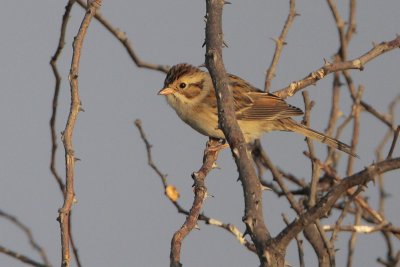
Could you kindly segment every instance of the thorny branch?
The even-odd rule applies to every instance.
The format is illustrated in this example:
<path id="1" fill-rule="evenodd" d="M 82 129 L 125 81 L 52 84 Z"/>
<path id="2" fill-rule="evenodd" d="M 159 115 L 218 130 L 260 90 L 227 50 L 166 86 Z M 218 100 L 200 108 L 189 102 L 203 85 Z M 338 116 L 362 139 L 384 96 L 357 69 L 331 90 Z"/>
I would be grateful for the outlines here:
<path id="1" fill-rule="evenodd" d="M 275 43 L 275 51 L 273 57 L 273 58 L 267 71 L 266 74 L 264 89 L 267 92 L 269 92 L 271 85 L 272 80 L 275 76 L 276 68 L 280 58 L 283 48 L 286 44 L 285 40 L 289 30 L 294 20 L 294 19 L 298 14 L 296 13 L 295 6 L 295 0 L 290 0 L 290 6 L 289 13 L 280 35 L 278 39 L 274 39 Z"/>
<path id="2" fill-rule="evenodd" d="M 261 185 L 255 171 L 248 153 L 244 138 L 236 120 L 232 93 L 228 90 L 227 81 L 227 75 L 224 66 L 222 56 L 223 39 L 222 22 L 222 12 L 225 1 L 221 0 L 206 0 L 206 40 L 205 38 L 206 49 L 205 62 L 211 76 L 217 97 L 218 115 L 219 126 L 223 132 L 229 144 L 239 172 L 239 178 L 242 183 L 245 206 L 245 213 L 242 219 L 246 226 L 246 233 L 250 235 L 257 251 L 261 266 L 276 266 L 284 264 L 284 258 L 282 252 L 278 251 L 273 248 L 266 250 L 265 244 L 270 238 L 270 234 L 264 222 L 262 203 Z"/>
<path id="3" fill-rule="evenodd" d="M 19 253 L 14 252 L 3 247 L 1 247 L 0 251 L 8 255 L 16 258 L 26 263 L 30 264 L 34 266 L 51 266 L 46 253 L 42 247 L 36 242 L 33 236 L 31 229 L 23 223 L 16 217 L 12 215 L 1 210 L 0 211 L 0 216 L 8 220 L 19 228 L 24 232 L 27 237 L 32 248 L 37 251 L 41 258 L 43 262 L 43 264 L 38 263 L 30 259 L 26 256 L 24 256 Z"/>
<path id="4" fill-rule="evenodd" d="M 285 98 L 292 96 L 300 90 L 310 85 L 314 85 L 318 81 L 324 78 L 328 75 L 335 72 L 353 69 L 363 70 L 365 65 L 370 61 L 384 53 L 388 52 L 392 50 L 400 47 L 400 35 L 394 39 L 390 41 L 380 43 L 380 44 L 375 46 L 369 51 L 363 55 L 359 57 L 352 60 L 342 62 L 330 63 L 327 62 L 324 66 L 314 71 L 304 78 L 300 80 L 293 82 L 288 86 L 284 88 L 274 92 L 274 94 L 280 97 Z"/>
<path id="5" fill-rule="evenodd" d="M 70 232 L 69 219 L 72 206 L 75 199 L 74 186 L 74 168 L 76 157 L 75 159 L 72 141 L 72 136 L 79 111 L 81 111 L 81 105 L 78 88 L 78 82 L 79 64 L 82 46 L 85 37 L 92 18 L 103 1 L 99 0 L 92 1 L 84 17 L 73 45 L 73 53 L 71 67 L 69 76 L 71 91 L 71 104 L 70 111 L 65 129 L 63 133 L 63 141 L 65 152 L 66 178 L 64 204 L 59 210 L 59 215 L 58 220 L 60 224 L 62 254 L 61 267 L 70 267 L 70 251 L 69 247 L 70 243 Z"/>
<path id="6" fill-rule="evenodd" d="M 163 174 L 163 172 L 158 169 L 152 158 L 151 150 L 152 146 L 148 140 L 144 131 L 142 127 L 142 123 L 139 119 L 135 120 L 135 125 L 139 131 L 141 137 L 146 147 L 147 156 L 149 165 L 157 174 L 160 178 L 162 182 L 164 188 L 164 192 L 167 197 L 176 208 L 178 212 L 189 216 L 189 212 L 180 205 L 177 199 L 168 194 L 168 188 L 172 187 L 174 186 L 168 185 L 167 179 L 167 175 Z M 226 230 L 230 233 L 243 245 L 252 252 L 256 252 L 253 244 L 243 237 L 243 233 L 234 225 L 229 223 L 227 224 L 222 222 L 217 219 L 211 218 L 203 213 L 201 213 L 197 219 L 203 221 L 207 224 L 219 227 Z M 205 151 L 205 156 L 209 157 L 208 153 L 209 153 L 208 149 L 214 150 L 216 149 L 220 149 L 220 143 L 214 140 L 210 140 Z"/>

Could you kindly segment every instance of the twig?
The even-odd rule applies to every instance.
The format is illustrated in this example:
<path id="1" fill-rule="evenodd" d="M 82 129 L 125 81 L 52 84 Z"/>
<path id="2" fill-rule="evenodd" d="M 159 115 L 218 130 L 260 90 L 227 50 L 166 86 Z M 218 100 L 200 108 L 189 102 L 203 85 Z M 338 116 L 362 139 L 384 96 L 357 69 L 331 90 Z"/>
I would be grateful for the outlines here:
<path id="1" fill-rule="evenodd" d="M 165 191 L 168 185 L 166 177 L 166 175 L 162 173 L 154 163 L 152 159 L 151 148 L 152 147 L 148 140 L 147 139 L 145 134 L 143 130 L 141 120 L 137 119 L 136 119 L 134 123 L 137 128 L 138 129 L 141 136 L 141 138 L 145 144 L 146 147 L 148 164 L 158 175 L 160 177 L 163 184 L 164 189 Z"/>
<path id="2" fill-rule="evenodd" d="M 304 256 L 304 249 L 302 243 L 303 245 L 303 240 L 300 239 L 299 235 L 296 235 L 295 238 L 297 244 L 298 250 L 300 267 L 305 267 Z M 289 220 L 285 214 L 282 214 L 283 219 L 287 226 L 288 224 L 289 226 Z"/>
<path id="3" fill-rule="evenodd" d="M 356 148 L 358 143 L 360 132 L 360 121 L 361 105 L 360 107 L 361 99 L 364 90 L 364 86 L 360 85 L 358 90 L 356 99 L 354 101 L 352 114 L 353 120 L 353 134 L 351 144 L 351 152 L 354 153 L 356 152 Z M 346 172 L 347 176 L 351 175 L 353 171 L 354 159 L 354 157 L 349 156 L 348 159 L 347 171 Z"/>
<path id="4" fill-rule="evenodd" d="M 70 15 L 71 10 L 76 0 L 69 0 L 65 8 L 65 12 L 63 16 L 62 21 L 59 40 L 57 48 L 54 54 L 51 59 L 50 64 L 52 68 L 55 79 L 55 86 L 53 98 L 52 103 L 52 113 L 49 124 L 50 124 L 51 136 L 51 150 L 50 169 L 64 197 L 65 197 L 65 186 L 63 181 L 57 170 L 56 165 L 56 154 L 58 145 L 57 142 L 56 123 L 58 103 L 59 94 L 61 82 L 61 76 L 58 71 L 57 62 L 60 55 L 64 47 L 65 43 L 65 39 L 66 31 Z M 70 238 L 71 244 L 76 262 L 78 267 L 82 266 L 77 252 L 78 250 L 74 241 L 71 234 Z M 71 213 L 68 220 L 71 221 Z M 68 227 L 71 227 L 70 223 Z"/>
<path id="5" fill-rule="evenodd" d="M 341 88 L 340 77 L 339 73 L 334 73 L 332 92 L 331 105 L 331 109 L 327 128 L 325 132 L 326 136 L 333 136 L 334 130 L 336 126 L 338 120 L 342 114 L 339 104 L 340 104 L 340 92 Z M 325 163 L 332 161 L 336 165 L 334 161 L 335 159 L 334 154 L 335 156 L 336 150 L 328 146 L 327 148 L 328 150 L 328 155 L 326 160 Z M 338 58 L 336 55 L 335 60 Z"/>
<path id="6" fill-rule="evenodd" d="M 51 267 L 48 265 L 37 262 L 22 254 L 6 248 L 0 245 L 0 252 L 5 254 L 16 259 L 17 259 L 22 262 L 28 264 L 32 266 L 39 267 Z"/>
<path id="7" fill-rule="evenodd" d="M 66 178 L 64 204 L 59 210 L 59 215 L 58 220 L 60 224 L 61 236 L 62 258 L 61 266 L 66 267 L 70 267 L 70 252 L 69 245 L 70 241 L 69 224 L 69 218 L 72 205 L 75 199 L 74 186 L 74 168 L 76 157 L 75 159 L 72 142 L 72 136 L 79 111 L 81 110 L 81 105 L 79 96 L 78 85 L 79 62 L 84 39 L 91 20 L 97 9 L 101 6 L 102 0 L 96 0 L 92 1 L 84 17 L 77 35 L 75 38 L 73 46 L 73 53 L 71 67 L 69 76 L 71 91 L 71 104 L 70 111 L 65 129 L 63 133 L 63 142 L 65 150 Z"/>
<path id="8" fill-rule="evenodd" d="M 316 205 L 305 212 L 296 220 L 292 223 L 273 240 L 274 244 L 280 249 L 285 248 L 294 237 L 298 233 L 304 229 L 308 225 L 312 223 L 317 219 L 325 215 L 342 195 L 346 191 L 354 186 L 363 185 L 373 180 L 377 174 L 386 172 L 400 168 L 400 158 L 395 158 L 390 160 L 386 160 L 371 165 L 364 170 L 343 179 L 336 185 L 331 188 L 331 189 Z"/>
<path id="9" fill-rule="evenodd" d="M 58 100 L 61 82 L 61 76 L 59 73 L 57 65 L 57 61 L 65 45 L 65 36 L 68 23 L 70 17 L 70 13 L 75 0 L 69 0 L 65 8 L 65 12 L 63 16 L 62 21 L 59 40 L 58 45 L 55 52 L 50 61 L 50 64 L 52 68 L 55 79 L 55 86 L 53 98 L 52 103 L 52 113 L 49 124 L 50 124 L 51 136 L 51 150 L 50 169 L 59 186 L 61 192 L 65 195 L 65 186 L 60 175 L 58 173 L 55 164 L 56 153 L 58 145 L 57 144 L 56 121 L 57 114 Z"/>
<path id="10" fill-rule="evenodd" d="M 137 67 L 160 71 L 164 73 L 168 73 L 169 67 L 167 66 L 158 64 L 154 64 L 142 61 L 135 52 L 130 41 L 124 32 L 112 26 L 110 22 L 108 22 L 98 11 L 95 15 L 95 17 L 113 36 L 117 38 L 127 51 L 129 55 L 136 65 Z M 75 0 L 79 5 L 86 10 L 87 6 L 84 0 Z"/>
<path id="11" fill-rule="evenodd" d="M 378 225 L 341 225 L 338 227 L 338 231 L 345 232 L 355 232 L 365 234 L 369 234 L 374 233 L 379 231 L 386 232 L 396 233 L 400 233 L 400 228 L 392 226 L 393 225 L 387 224 L 380 224 Z M 334 231 L 336 227 L 336 225 L 324 225 L 323 228 L 326 231 Z"/>
<path id="12" fill-rule="evenodd" d="M 147 156 L 149 165 L 157 174 L 160 178 L 162 182 L 164 190 L 165 195 L 176 208 L 178 212 L 185 215 L 189 215 L 189 212 L 180 205 L 177 199 L 174 199 L 169 195 L 167 193 L 168 184 L 167 179 L 167 175 L 163 174 L 156 165 L 153 160 L 151 150 L 152 146 L 146 136 L 144 129 L 143 129 L 141 120 L 137 119 L 134 124 L 135 124 L 146 147 Z M 235 225 L 228 223 L 224 223 L 217 219 L 208 216 L 203 213 L 199 215 L 198 220 L 204 221 L 206 225 L 207 224 L 221 228 L 229 232 L 238 240 L 240 244 L 244 245 L 249 251 L 256 252 L 255 248 L 253 244 L 243 237 L 243 235 Z"/>
<path id="13" fill-rule="evenodd" d="M 364 66 L 370 61 L 381 55 L 394 49 L 400 47 L 400 35 L 394 39 L 390 41 L 380 43 L 380 44 L 375 46 L 369 51 L 363 55 L 359 57 L 352 60 L 341 62 L 331 63 L 327 63 L 307 76 L 300 80 L 293 82 L 288 86 L 284 88 L 274 92 L 274 94 L 280 97 L 285 98 L 292 96 L 299 91 L 304 88 L 310 85 L 314 85 L 318 81 L 324 78 L 328 75 L 335 72 L 353 69 L 363 70 Z"/>
<path id="14" fill-rule="evenodd" d="M 389 159 L 393 158 L 392 157 L 393 152 L 399 135 L 400 133 L 400 125 L 399 125 L 396 130 L 394 134 L 392 143 L 388 154 L 386 158 Z"/>
<path id="15" fill-rule="evenodd" d="M 353 257 L 355 249 L 357 237 L 358 232 L 357 231 L 353 231 L 355 232 L 352 232 L 348 242 L 348 250 L 347 267 L 351 267 L 353 262 Z M 355 218 L 354 227 L 358 227 L 359 226 L 362 215 L 362 209 L 358 207 L 357 210 L 357 212 Z"/>
<path id="16" fill-rule="evenodd" d="M 32 248 L 38 252 L 43 261 L 45 266 L 51 266 L 45 251 L 44 250 L 35 240 L 31 231 L 30 228 L 23 223 L 16 217 L 1 210 L 0 211 L 0 215 L 11 222 L 23 231 L 27 237 Z"/>
<path id="17" fill-rule="evenodd" d="M 271 91 L 270 90 L 271 84 L 272 79 L 275 77 L 276 68 L 280 58 L 283 48 L 284 45 L 286 45 L 286 42 L 285 42 L 287 34 L 293 22 L 296 15 L 295 4 L 295 0 L 290 0 L 290 7 L 288 16 L 285 22 L 284 26 L 278 39 L 274 39 L 275 43 L 275 51 L 273 57 L 273 58 L 267 71 L 266 74 L 264 90 L 267 92 Z"/>
<path id="18" fill-rule="evenodd" d="M 312 172 L 310 188 L 310 192 L 308 202 L 308 206 L 311 207 L 315 205 L 317 200 L 317 188 L 319 180 L 320 172 L 320 168 L 318 164 L 314 162 L 315 155 L 313 143 L 311 139 L 310 138 L 306 138 L 306 140 L 310 155 Z M 303 91 L 302 93 L 305 106 L 305 111 L 303 120 L 303 124 L 307 126 L 308 128 L 310 125 L 310 118 L 311 110 L 314 104 L 315 103 L 310 101 L 308 91 Z"/>
<path id="19" fill-rule="evenodd" d="M 335 251 L 333 246 L 333 242 L 332 242 L 328 239 L 324 230 L 321 224 L 319 219 L 318 218 L 315 222 L 315 224 L 322 239 L 329 256 L 329 260 L 330 264 L 331 267 L 335 267 L 336 266 L 335 255 Z"/>
<path id="20" fill-rule="evenodd" d="M 352 38 L 353 34 L 356 33 L 356 15 L 355 17 L 356 9 L 356 0 L 350 0 L 349 11 L 349 19 L 348 26 L 346 34 L 346 39 L 348 44 Z"/>
<path id="21" fill-rule="evenodd" d="M 173 236 L 171 243 L 170 266 L 181 266 L 180 259 L 182 241 L 191 231 L 195 227 L 202 208 L 203 203 L 207 196 L 207 190 L 205 186 L 205 179 L 207 175 L 213 168 L 219 152 L 221 148 L 221 146 L 217 140 L 210 140 L 206 148 L 204 153 L 203 164 L 199 171 L 192 174 L 192 178 L 194 179 L 194 190 L 195 194 L 193 203 L 189 213 L 184 223 L 181 227 Z"/>

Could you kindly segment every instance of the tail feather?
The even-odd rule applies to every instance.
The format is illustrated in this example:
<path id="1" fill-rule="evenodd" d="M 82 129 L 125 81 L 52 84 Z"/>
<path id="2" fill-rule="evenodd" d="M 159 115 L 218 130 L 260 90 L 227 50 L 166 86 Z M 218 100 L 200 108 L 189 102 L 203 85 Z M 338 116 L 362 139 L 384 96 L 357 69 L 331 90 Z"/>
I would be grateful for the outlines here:
<path id="1" fill-rule="evenodd" d="M 353 153 L 351 147 L 348 145 L 336 139 L 329 137 L 322 133 L 316 131 L 307 127 L 304 125 L 300 124 L 295 121 L 291 119 L 288 119 L 284 124 L 288 130 L 301 134 L 311 139 L 318 141 L 327 145 L 332 148 L 337 149 L 346 153 L 354 157 L 360 158 L 357 154 Z"/>

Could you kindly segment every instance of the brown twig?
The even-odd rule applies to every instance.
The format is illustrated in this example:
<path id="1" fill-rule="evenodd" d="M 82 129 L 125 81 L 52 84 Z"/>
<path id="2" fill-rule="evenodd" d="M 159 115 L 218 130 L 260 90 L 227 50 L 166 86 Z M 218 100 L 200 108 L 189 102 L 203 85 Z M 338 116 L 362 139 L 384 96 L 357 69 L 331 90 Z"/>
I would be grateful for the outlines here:
<path id="1" fill-rule="evenodd" d="M 56 165 L 56 154 L 58 146 L 56 128 L 56 123 L 58 103 L 61 81 L 61 76 L 58 71 L 57 62 L 60 55 L 65 45 L 65 39 L 66 31 L 72 7 L 76 0 L 69 0 L 65 8 L 65 12 L 63 16 L 62 21 L 59 40 L 57 48 L 54 54 L 51 59 L 50 64 L 52 68 L 54 76 L 56 81 L 52 103 L 52 113 L 49 124 L 50 124 L 51 138 L 51 151 L 50 168 L 51 172 L 56 180 L 60 190 L 65 197 L 65 186 L 63 181 L 57 170 Z M 76 260 L 78 267 L 81 267 L 80 259 L 78 255 L 78 250 L 75 243 L 71 235 L 70 237 L 71 245 L 73 250 L 74 256 Z M 71 222 L 71 213 L 68 220 Z M 69 225 L 70 229 L 71 227 L 70 223 Z"/>
<path id="2" fill-rule="evenodd" d="M 95 18 L 122 44 L 137 67 L 160 71 L 164 73 L 168 73 L 169 67 L 164 65 L 148 63 L 149 62 L 142 61 L 133 49 L 131 42 L 126 35 L 126 33 L 112 26 L 110 22 L 108 22 L 98 11 L 95 15 Z M 75 0 L 79 5 L 86 10 L 87 6 L 84 0 Z"/>
<path id="3" fill-rule="evenodd" d="M 325 132 L 326 136 L 333 136 L 334 130 L 336 126 L 338 119 L 343 115 L 341 110 L 340 109 L 340 93 L 341 89 L 340 76 L 338 72 L 334 73 L 334 74 L 332 90 L 331 107 L 331 109 L 327 128 Z M 328 150 L 328 155 L 324 163 L 333 162 L 334 167 L 336 165 L 335 158 L 336 150 L 328 146 L 327 148 Z M 334 57 L 337 58 L 339 57 Z"/>
<path id="4" fill-rule="evenodd" d="M 347 267 L 351 267 L 353 262 L 353 257 L 355 249 L 358 232 L 357 231 L 353 231 L 355 232 L 352 232 L 348 242 L 348 252 L 347 263 Z M 357 210 L 357 212 L 355 218 L 354 227 L 358 227 L 360 223 L 362 215 L 362 209 L 358 207 Z"/>
<path id="5" fill-rule="evenodd" d="M 328 63 L 321 67 L 302 79 L 291 83 L 290 85 L 284 88 L 274 92 L 274 94 L 280 97 L 285 98 L 292 96 L 299 91 L 310 85 L 314 85 L 318 81 L 324 78 L 328 75 L 335 72 L 353 69 L 363 70 L 364 66 L 370 61 L 381 55 L 394 49 L 400 47 L 400 35 L 394 39 L 390 41 L 380 43 L 379 45 L 374 46 L 371 50 L 359 57 L 352 60 L 342 62 Z"/>
<path id="6" fill-rule="evenodd" d="M 353 134 L 351 144 L 351 152 L 354 153 L 356 152 L 356 148 L 358 144 L 360 133 L 360 119 L 361 107 L 360 102 L 361 104 L 361 98 L 364 90 L 364 86 L 360 85 L 358 90 L 356 99 L 354 101 L 352 114 L 353 120 Z M 351 175 L 353 171 L 354 159 L 354 157 L 349 156 L 348 161 L 347 170 L 346 172 L 347 176 Z"/>
<path id="7" fill-rule="evenodd" d="M 199 216 L 202 208 L 203 203 L 207 196 L 207 190 L 205 186 L 205 179 L 207 175 L 213 168 L 219 152 L 222 146 L 219 144 L 218 140 L 210 140 L 204 153 L 203 164 L 199 171 L 192 174 L 192 178 L 194 179 L 194 192 L 195 194 L 193 203 L 189 213 L 184 223 L 179 230 L 175 232 L 171 241 L 170 264 L 171 267 L 175 267 L 182 266 L 180 262 L 181 247 L 183 239 L 187 236 L 196 225 Z"/>
<path id="8" fill-rule="evenodd" d="M 162 182 L 164 190 L 165 195 L 176 208 L 178 212 L 185 215 L 189 215 L 189 212 L 180 205 L 177 199 L 171 198 L 167 193 L 168 182 L 167 181 L 167 175 L 163 174 L 159 169 L 154 162 L 152 158 L 152 154 L 151 150 L 152 146 L 146 136 L 144 129 L 143 129 L 141 120 L 137 119 L 134 124 L 137 128 L 144 143 L 146 148 L 148 163 L 151 168 L 155 171 L 160 178 Z M 243 233 L 241 233 L 239 229 L 234 225 L 229 223 L 224 223 L 217 219 L 208 216 L 203 213 L 199 215 L 198 220 L 204 221 L 206 225 L 207 224 L 221 228 L 229 232 L 238 240 L 240 244 L 244 245 L 249 251 L 256 252 L 253 244 L 243 237 Z"/>
<path id="9" fill-rule="evenodd" d="M 348 44 L 350 42 L 352 38 L 354 33 L 356 33 L 356 9 L 357 5 L 356 0 L 350 0 L 349 7 L 349 17 L 348 26 L 346 34 L 346 39 Z"/>
<path id="10" fill-rule="evenodd" d="M 246 224 L 246 233 L 250 234 L 254 244 L 256 246 L 261 266 L 265 266 L 272 262 L 284 264 L 284 253 L 273 248 L 266 250 L 266 241 L 270 238 L 270 234 L 265 225 L 263 214 L 261 194 L 261 185 L 249 157 L 243 135 L 236 120 L 234 109 L 232 93 L 228 90 L 226 72 L 223 64 L 222 55 L 223 40 L 222 21 L 222 12 L 225 1 L 221 0 L 206 0 L 206 54 L 205 58 L 206 66 L 212 78 L 217 98 L 219 125 L 223 132 L 229 144 L 239 172 L 239 179 L 241 180 L 244 193 L 245 207 L 245 214 L 242 221 Z"/>
<path id="11" fill-rule="evenodd" d="M 280 58 L 283 48 L 286 44 L 285 40 L 289 30 L 297 14 L 296 15 L 295 4 L 295 0 L 290 0 L 290 4 L 289 13 L 284 25 L 284 26 L 278 39 L 274 39 L 275 43 L 275 51 L 273 57 L 273 58 L 267 71 L 266 74 L 264 89 L 266 92 L 270 92 L 271 82 L 272 80 L 275 76 L 276 68 Z"/>
<path id="12" fill-rule="evenodd" d="M 1 216 L 8 220 L 19 228 L 24 232 L 28 239 L 30 244 L 34 250 L 36 250 L 42 259 L 44 263 L 43 265 L 46 266 L 51 266 L 45 251 L 44 250 L 35 240 L 31 231 L 30 228 L 23 223 L 16 217 L 1 210 L 0 211 L 0 216 Z"/>
<path id="13" fill-rule="evenodd" d="M 305 267 L 304 257 L 304 253 L 303 242 L 300 238 L 299 235 L 296 235 L 295 238 L 297 244 L 298 250 L 300 267 Z M 282 214 L 283 219 L 287 226 L 289 224 L 289 220 L 285 214 Z"/>
<path id="14" fill-rule="evenodd" d="M 5 254 L 18 260 L 29 265 L 37 267 L 50 267 L 50 265 L 44 264 L 37 262 L 22 254 L 9 249 L 0 245 L 0 252 Z"/>
<path id="15" fill-rule="evenodd" d="M 76 157 L 75 159 L 72 141 L 72 137 L 78 114 L 81 109 L 80 96 L 79 98 L 78 84 L 79 62 L 84 39 L 91 20 L 97 9 L 101 6 L 102 0 L 92 1 L 84 17 L 73 45 L 73 53 L 71 67 L 69 76 L 71 91 L 71 104 L 70 111 L 65 129 L 63 133 L 63 138 L 62 138 L 65 150 L 66 177 L 64 202 L 63 206 L 59 210 L 59 215 L 58 220 L 60 224 L 61 237 L 62 257 L 61 266 L 66 267 L 70 267 L 70 251 L 69 246 L 70 242 L 69 223 L 69 218 L 72 205 L 75 199 L 74 186 L 74 168 Z"/>
<path id="16" fill-rule="evenodd" d="M 312 174 L 311 176 L 310 191 L 308 202 L 308 206 L 311 207 L 315 205 L 317 201 L 317 194 L 318 188 L 317 188 L 319 180 L 320 174 L 320 168 L 318 164 L 314 162 L 313 158 L 316 158 L 314 150 L 313 142 L 310 138 L 306 138 L 306 140 L 310 155 Z M 307 126 L 308 128 L 310 125 L 310 120 L 311 110 L 314 105 L 314 102 L 310 101 L 308 91 L 303 91 L 302 93 L 305 106 L 305 111 L 303 120 L 303 124 Z"/>
<path id="17" fill-rule="evenodd" d="M 333 186 L 329 192 L 313 207 L 308 210 L 292 223 L 274 239 L 273 243 L 277 245 L 279 249 L 285 248 L 294 237 L 297 234 L 304 229 L 307 225 L 313 223 L 316 219 L 320 218 L 329 212 L 338 199 L 349 189 L 355 186 L 364 185 L 373 180 L 377 174 L 386 172 L 400 168 L 400 158 L 393 158 L 395 159 L 386 160 L 371 165 L 364 170 L 343 179 L 337 185 Z"/>
<path id="18" fill-rule="evenodd" d="M 392 157 L 393 152 L 396 145 L 397 140 L 400 133 L 400 125 L 399 125 L 394 133 L 393 140 L 389 150 L 389 152 L 386 158 L 389 159 L 393 158 Z"/>
<path id="19" fill-rule="evenodd" d="M 393 131 L 395 130 L 395 128 L 385 114 L 383 114 L 377 110 L 369 104 L 364 101 L 359 102 L 364 109 L 364 110 L 368 112 L 383 123 Z M 353 100 L 357 98 L 357 93 L 352 79 L 350 76 L 349 72 L 347 70 L 343 70 L 342 73 L 345 78 L 346 82 L 352 98 Z M 400 41 L 400 36 L 398 38 Z"/>
<path id="20" fill-rule="evenodd" d="M 52 68 L 55 79 L 55 86 L 53 98 L 52 103 L 52 113 L 49 124 L 50 124 L 51 136 L 51 150 L 50 169 L 59 186 L 61 192 L 65 195 L 65 186 L 60 175 L 58 173 L 56 166 L 56 153 L 58 145 L 57 144 L 56 121 L 57 114 L 58 100 L 61 82 L 61 76 L 59 73 L 57 65 L 57 61 L 65 45 L 65 39 L 66 31 L 72 7 L 76 0 L 69 0 L 65 8 L 65 12 L 63 16 L 62 21 L 59 40 L 58 45 L 55 52 L 50 61 L 50 64 Z"/>
<path id="21" fill-rule="evenodd" d="M 152 158 L 151 149 L 152 146 L 151 145 L 147 139 L 143 129 L 142 126 L 141 120 L 137 119 L 136 119 L 134 123 L 135 125 L 139 131 L 141 138 L 145 144 L 146 147 L 148 164 L 158 175 L 161 179 L 164 189 L 165 191 L 168 185 L 166 177 L 166 175 L 162 173 L 154 163 Z"/>

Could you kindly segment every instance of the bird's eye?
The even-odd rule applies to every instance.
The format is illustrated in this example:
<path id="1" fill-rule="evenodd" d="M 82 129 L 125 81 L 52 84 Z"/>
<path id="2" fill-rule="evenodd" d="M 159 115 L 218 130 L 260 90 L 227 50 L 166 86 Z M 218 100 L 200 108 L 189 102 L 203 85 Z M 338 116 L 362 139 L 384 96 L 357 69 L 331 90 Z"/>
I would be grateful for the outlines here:
<path id="1" fill-rule="evenodd" d="M 185 89 L 187 85 L 187 84 L 183 82 L 179 84 L 179 86 L 181 89 Z"/>

